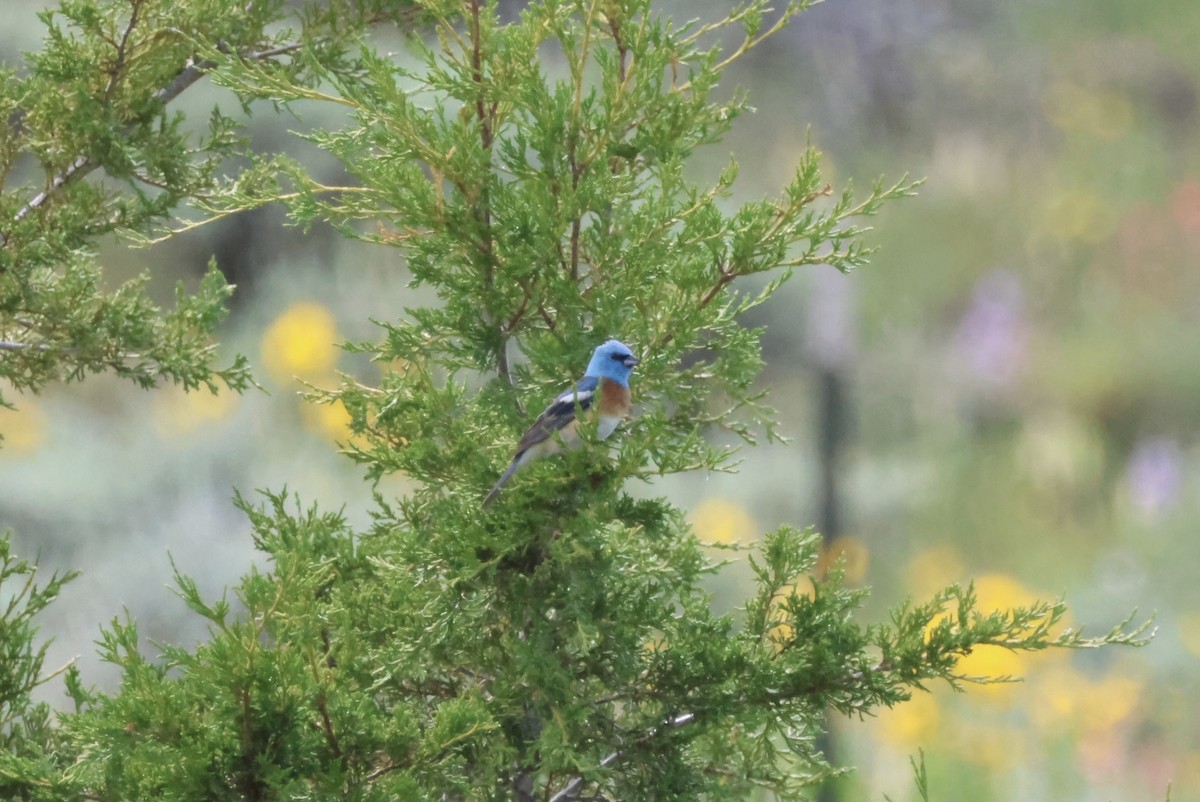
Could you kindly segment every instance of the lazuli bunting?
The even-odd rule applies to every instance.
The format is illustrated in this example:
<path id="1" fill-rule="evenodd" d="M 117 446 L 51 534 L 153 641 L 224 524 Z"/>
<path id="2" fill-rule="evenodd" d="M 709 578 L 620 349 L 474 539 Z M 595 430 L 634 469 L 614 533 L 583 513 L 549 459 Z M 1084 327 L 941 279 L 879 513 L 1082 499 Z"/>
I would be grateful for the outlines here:
<path id="1" fill-rule="evenodd" d="M 583 378 L 572 388 L 560 394 L 539 416 L 518 443 L 510 464 L 484 499 L 484 508 L 492 503 L 501 489 L 520 468 L 538 458 L 560 452 L 563 447 L 572 448 L 580 443 L 578 413 L 590 412 L 598 418 L 597 434 L 600 439 L 607 438 L 632 411 L 631 393 L 628 382 L 633 369 L 639 362 L 629 347 L 614 338 L 595 349 Z"/>

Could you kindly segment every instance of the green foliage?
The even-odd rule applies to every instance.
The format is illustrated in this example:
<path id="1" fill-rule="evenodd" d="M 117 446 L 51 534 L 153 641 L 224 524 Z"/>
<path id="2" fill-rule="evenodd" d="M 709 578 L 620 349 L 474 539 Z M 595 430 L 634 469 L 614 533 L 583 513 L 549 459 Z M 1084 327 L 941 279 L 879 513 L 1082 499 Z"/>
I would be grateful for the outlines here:
<path id="1" fill-rule="evenodd" d="M 76 576 L 74 572 L 51 576 L 43 587 L 36 583 L 36 566 L 11 554 L 9 532 L 0 536 L 0 798 L 19 799 L 32 787 L 53 782 L 56 767 L 48 756 L 60 738 L 53 725 L 51 709 L 45 702 L 33 702 L 32 695 L 35 688 L 70 669 L 66 667 L 45 675 L 43 669 L 48 643 L 35 646 L 36 627 L 32 619 L 57 598 L 64 584 Z M 77 676 L 72 671 L 67 684 L 77 687 Z"/>
<path id="2" fill-rule="evenodd" d="M 202 385 L 242 390 L 251 382 L 246 361 L 236 356 L 228 367 L 218 368 L 211 341 L 232 291 L 213 265 L 194 294 L 179 290 L 174 311 L 164 312 L 148 297 L 146 276 L 112 290 L 106 288 L 94 255 L 98 239 L 112 233 L 143 238 L 175 214 L 181 202 L 213 192 L 230 160 L 245 150 L 239 121 L 215 109 L 199 127 L 168 106 L 214 66 L 202 56 L 201 40 L 225 54 L 301 83 L 315 80 L 300 51 L 320 53 L 324 70 L 336 70 L 346 48 L 366 25 L 401 16 L 402 10 L 386 11 L 387 3 L 333 2 L 293 20 L 284 19 L 281 4 L 221 0 L 181 3 L 164 0 L 70 0 L 39 15 L 48 29 L 42 50 L 30 56 L 23 70 L 7 70 L 0 84 L 0 117 L 7 121 L 0 135 L 0 379 L 16 390 L 37 392 L 49 381 L 72 380 L 104 370 L 149 387 L 164 377 L 189 389 Z M 87 180 L 102 172 L 105 181 Z"/>
<path id="3" fill-rule="evenodd" d="M 376 388 L 352 381 L 314 396 L 349 409 L 355 438 L 345 447 L 373 479 L 399 472 L 416 485 L 402 500 L 379 497 L 372 527 L 356 533 L 340 515 L 293 508 L 285 494 L 268 494 L 262 507 L 241 502 L 270 567 L 250 570 L 229 599 L 206 601 L 186 576 L 175 577 L 182 602 L 209 623 L 210 639 L 193 650 L 161 644 L 159 659 L 146 656 L 134 622 L 115 620 L 100 640 L 103 657 L 123 670 L 120 690 L 105 695 L 68 681 L 78 711 L 41 733 L 5 777 L 19 799 L 263 799 L 741 799 L 768 790 L 787 800 L 835 771 L 813 745 L 828 709 L 859 717 L 900 702 L 933 679 L 961 684 L 957 659 L 984 644 L 1019 650 L 1140 642 L 1143 630 L 1121 627 L 1098 640 L 1057 631 L 1061 602 L 984 615 L 975 610 L 972 589 L 950 588 L 927 603 L 904 606 L 887 623 L 865 626 L 854 618 L 866 591 L 844 587 L 839 570 L 818 576 L 819 535 L 787 526 L 765 536 L 751 559 L 757 589 L 737 615 L 717 615 L 701 582 L 717 571 L 677 508 L 626 493 L 627 483 L 681 471 L 729 469 L 733 451 L 710 444 L 713 432 L 774 436 L 770 410 L 755 382 L 762 364 L 758 331 L 742 326 L 741 314 L 768 299 L 795 267 L 826 263 L 844 271 L 865 261 L 861 220 L 913 187 L 878 184 L 862 200 L 830 191 L 809 149 L 776 199 L 734 205 L 734 162 L 707 186 L 685 169 L 696 147 L 716 142 L 747 106 L 717 91 L 723 69 L 803 8 L 794 4 L 769 23 L 765 4 L 753 1 L 717 23 L 676 25 L 639 0 L 599 3 L 543 0 L 505 22 L 494 5 L 442 1 L 422 6 L 433 29 L 403 61 L 302 30 L 291 63 L 252 55 L 289 48 L 292 32 L 274 34 L 280 4 L 251 4 L 245 26 L 196 23 L 166 38 L 202 62 L 247 105 L 333 103 L 349 111 L 346 128 L 309 135 L 344 164 L 354 185 L 326 187 L 277 154 L 250 155 L 246 171 L 218 180 L 213 162 L 180 153 L 178 190 L 212 218 L 280 200 L 300 225 L 328 220 L 349 235 L 398 249 L 416 283 L 433 288 L 441 302 L 380 323 L 381 341 L 351 345 L 389 368 Z M 528 468 L 488 512 L 479 506 L 530 414 L 578 374 L 593 346 L 618 335 L 645 358 L 634 377 L 639 411 L 609 455 L 597 443 Z M 20 218 L 65 213 L 75 195 L 129 210 L 121 223 L 149 238 L 167 211 L 153 200 L 107 197 L 100 188 L 76 182 Z M 167 118 L 130 135 L 111 172 L 140 182 L 141 156 Z M 211 331 L 222 286 L 211 278 L 200 300 L 181 299 L 181 315 L 196 330 Z M 133 26 L 127 17 L 91 17 L 81 2 L 71 18 L 101 44 Z M 146 369 L 180 376 L 198 363 L 167 355 Z M 114 105 L 112 125 L 138 126 L 137 102 Z M 357 3 L 344 7 L 347 31 L 377 18 Z M 6 247 L 33 247 L 35 229 L 16 227 Z M 32 633 L 23 628 L 12 642 L 33 660 Z M 149 83 L 178 74 L 146 64 Z M 224 133 L 200 147 L 224 155 Z"/>

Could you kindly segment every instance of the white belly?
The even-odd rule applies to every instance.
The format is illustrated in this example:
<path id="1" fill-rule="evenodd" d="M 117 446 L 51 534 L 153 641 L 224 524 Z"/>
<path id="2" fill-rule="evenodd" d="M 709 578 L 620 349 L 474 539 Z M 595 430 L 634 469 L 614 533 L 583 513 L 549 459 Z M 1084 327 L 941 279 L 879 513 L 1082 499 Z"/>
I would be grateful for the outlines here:
<path id="1" fill-rule="evenodd" d="M 622 416 L 610 416 L 600 415 L 598 422 L 598 437 L 601 439 L 606 439 L 612 434 L 622 421 Z"/>

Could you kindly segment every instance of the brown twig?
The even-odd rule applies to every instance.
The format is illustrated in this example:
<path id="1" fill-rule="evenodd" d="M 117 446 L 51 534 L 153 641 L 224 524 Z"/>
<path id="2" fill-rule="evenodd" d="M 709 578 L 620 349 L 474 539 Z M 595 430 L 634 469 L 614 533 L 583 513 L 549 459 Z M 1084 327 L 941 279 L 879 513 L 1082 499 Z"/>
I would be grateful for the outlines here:
<path id="1" fill-rule="evenodd" d="M 340 747 L 338 740 L 334 731 L 324 691 L 323 690 L 318 694 L 317 701 L 317 707 L 321 717 L 323 731 L 327 742 L 334 756 L 343 762 L 343 766 L 345 766 L 346 759 Z"/>
<path id="2" fill-rule="evenodd" d="M 471 0 L 469 5 L 470 15 L 470 62 L 473 81 L 476 85 L 475 112 L 480 128 L 480 139 L 482 150 L 490 155 L 495 135 L 492 118 L 498 107 L 497 102 L 487 103 L 484 94 L 483 53 L 481 6 L 480 0 Z M 490 297 L 495 283 L 495 257 L 488 186 L 485 179 L 484 185 L 480 188 L 475 216 L 481 228 L 481 238 L 479 249 L 483 259 L 484 281 Z M 499 325 L 501 342 L 497 352 L 497 370 L 501 379 L 510 386 L 514 385 L 507 353 L 507 340 L 503 322 Z M 496 325 L 495 316 L 491 310 L 485 306 L 485 319 L 489 325 Z"/>
<path id="3" fill-rule="evenodd" d="M 719 269 L 719 277 L 716 283 L 700 301 L 698 306 L 702 308 L 711 303 L 725 286 L 730 283 L 740 275 L 737 272 L 723 265 Z"/>

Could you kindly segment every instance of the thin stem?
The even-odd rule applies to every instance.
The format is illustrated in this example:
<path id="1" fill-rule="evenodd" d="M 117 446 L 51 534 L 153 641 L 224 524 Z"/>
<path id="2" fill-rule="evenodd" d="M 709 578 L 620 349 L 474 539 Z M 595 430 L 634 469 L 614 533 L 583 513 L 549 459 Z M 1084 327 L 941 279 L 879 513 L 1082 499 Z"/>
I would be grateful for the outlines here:
<path id="1" fill-rule="evenodd" d="M 481 146 L 489 161 L 495 135 L 492 116 L 497 108 L 497 103 L 488 104 L 485 99 L 483 64 L 483 38 L 480 0 L 471 0 L 469 5 L 470 17 L 470 62 L 473 80 L 476 85 L 475 112 L 480 128 L 479 132 Z M 494 296 L 493 290 L 495 283 L 495 259 L 488 182 L 486 177 L 479 191 L 475 215 L 481 229 L 479 248 L 483 259 L 483 275 L 488 299 Z M 510 388 L 514 384 L 507 352 L 507 336 L 504 323 L 496 321 L 496 317 L 489 305 L 485 304 L 484 309 L 485 319 L 489 326 L 497 326 L 500 339 L 500 344 L 497 350 L 497 370 L 500 377 Z"/>
<path id="2" fill-rule="evenodd" d="M 769 38 L 783 30 L 791 18 L 812 3 L 801 0 L 801 2 L 789 5 L 770 28 L 756 36 L 747 36 L 735 51 L 712 67 L 718 74 Z M 702 26 L 680 41 L 680 45 L 691 45 L 707 33 L 728 27 L 745 18 L 749 13 L 762 10 L 762 4 L 752 3 L 721 21 Z M 691 80 L 672 87 L 672 91 L 685 92 L 692 88 Z"/>

